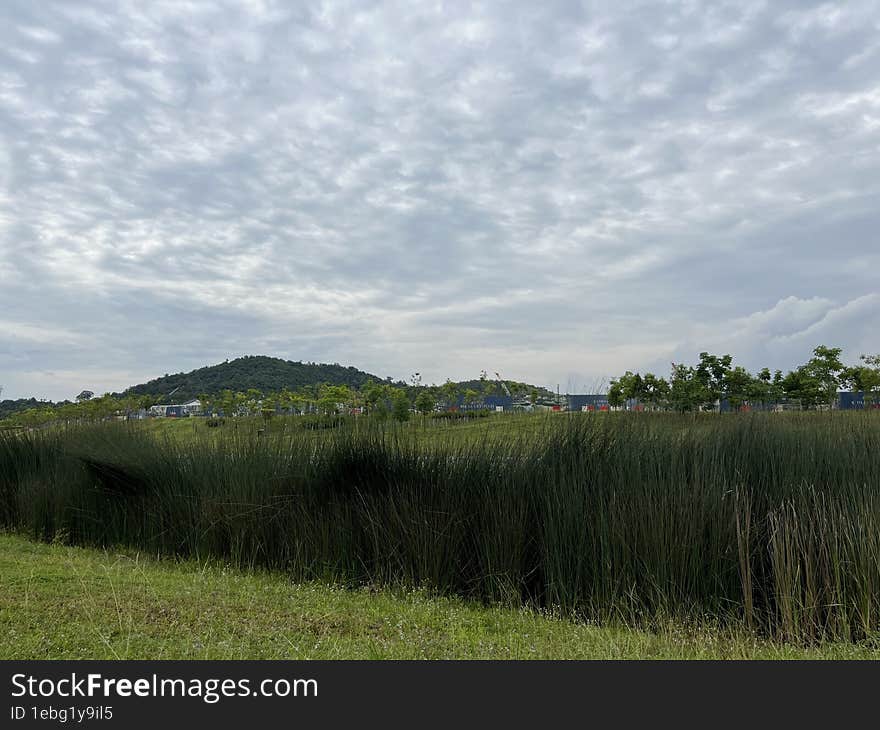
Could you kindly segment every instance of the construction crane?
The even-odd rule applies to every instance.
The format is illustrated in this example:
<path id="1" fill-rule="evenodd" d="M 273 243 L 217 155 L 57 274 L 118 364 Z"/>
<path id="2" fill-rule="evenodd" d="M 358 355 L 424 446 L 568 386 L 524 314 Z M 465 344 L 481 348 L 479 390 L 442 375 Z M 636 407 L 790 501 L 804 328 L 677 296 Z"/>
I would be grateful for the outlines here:
<path id="1" fill-rule="evenodd" d="M 496 370 L 496 378 L 507 396 L 512 398 L 513 397 L 505 381 L 502 380 L 500 375 Z"/>

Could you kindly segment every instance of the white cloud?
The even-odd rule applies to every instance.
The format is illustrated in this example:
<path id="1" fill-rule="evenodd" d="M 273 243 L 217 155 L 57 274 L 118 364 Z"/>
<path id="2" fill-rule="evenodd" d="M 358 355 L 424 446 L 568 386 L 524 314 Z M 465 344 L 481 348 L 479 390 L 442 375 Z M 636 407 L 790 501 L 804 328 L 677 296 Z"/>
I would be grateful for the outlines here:
<path id="1" fill-rule="evenodd" d="M 101 367 L 112 383 L 193 367 L 245 352 L 351 363 L 398 377 L 417 369 L 436 381 L 489 369 L 551 385 L 577 372 L 583 382 L 627 368 L 641 368 L 716 346 L 773 367 L 792 367 L 821 340 L 872 349 L 880 165 L 876 21 L 874 3 L 621 4 L 597 10 L 568 2 L 477 6 L 330 2 L 315 3 L 7 3 L 0 8 L 0 277 L 0 379 L 15 383 L 20 395 L 57 395 L 69 387 L 29 373 Z M 39 333 L 68 332 L 73 339 L 53 342 Z"/>

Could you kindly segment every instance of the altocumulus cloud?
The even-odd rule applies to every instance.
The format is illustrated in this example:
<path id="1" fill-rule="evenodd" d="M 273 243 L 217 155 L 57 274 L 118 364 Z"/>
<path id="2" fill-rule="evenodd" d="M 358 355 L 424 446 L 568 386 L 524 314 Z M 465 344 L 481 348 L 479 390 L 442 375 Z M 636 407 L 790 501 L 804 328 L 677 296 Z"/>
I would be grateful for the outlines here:
<path id="1" fill-rule="evenodd" d="M 708 348 L 738 354 L 747 366 L 793 367 L 818 342 L 877 351 L 880 163 L 880 22 L 875 2 L 588 3 L 140 2 L 12 2 L 0 4 L 0 376 L 9 396 L 69 397 L 85 386 L 99 391 L 248 352 L 351 364 L 398 378 L 418 369 L 426 381 L 473 376 L 482 368 L 548 385 L 579 387 L 625 368 L 660 367 Z"/>

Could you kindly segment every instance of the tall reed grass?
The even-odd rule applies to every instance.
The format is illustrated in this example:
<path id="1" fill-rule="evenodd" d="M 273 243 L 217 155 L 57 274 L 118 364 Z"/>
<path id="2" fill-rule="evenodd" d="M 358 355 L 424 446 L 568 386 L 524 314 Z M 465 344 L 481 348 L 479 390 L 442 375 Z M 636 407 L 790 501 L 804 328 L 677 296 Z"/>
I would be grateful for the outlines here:
<path id="1" fill-rule="evenodd" d="M 488 601 L 523 602 L 594 620 L 646 625 L 658 620 L 724 622 L 790 641 L 859 640 L 875 636 L 880 626 L 880 419 L 869 413 L 807 413 L 684 417 L 659 414 L 581 414 L 549 420 L 539 435 L 425 444 L 407 427 L 358 425 L 315 434 L 295 429 L 276 433 L 239 428 L 217 437 L 168 440 L 119 424 L 41 433 L 0 435 L 0 525 L 41 539 L 102 546 L 130 545 L 161 554 L 220 558 L 241 566 L 286 570 L 294 579 L 328 579 L 352 584 L 389 583 L 422 586 Z"/>

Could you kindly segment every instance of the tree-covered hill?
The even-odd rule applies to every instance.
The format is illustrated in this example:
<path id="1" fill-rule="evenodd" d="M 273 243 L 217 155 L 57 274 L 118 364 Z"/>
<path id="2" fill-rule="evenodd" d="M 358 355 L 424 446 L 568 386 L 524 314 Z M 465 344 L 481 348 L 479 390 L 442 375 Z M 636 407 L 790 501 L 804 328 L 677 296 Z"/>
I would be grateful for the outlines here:
<path id="1" fill-rule="evenodd" d="M 410 401 L 414 402 L 420 392 L 426 391 L 439 402 L 451 403 L 491 395 L 504 395 L 504 388 L 499 381 L 486 377 L 463 381 L 429 385 L 411 378 L 408 383 L 374 375 L 350 366 L 285 360 L 267 356 L 246 356 L 186 372 L 170 374 L 128 388 L 121 393 L 108 394 L 118 398 L 149 396 L 149 404 L 180 403 L 205 395 L 216 396 L 225 391 L 242 394 L 254 389 L 265 395 L 287 390 L 319 399 L 319 386 L 345 386 L 362 393 L 369 382 L 390 385 L 403 389 Z M 64 404 L 25 398 L 0 401 L 0 419 L 13 417 L 20 413 L 43 410 Z M 521 400 L 551 397 L 549 389 L 507 379 L 505 383 L 512 396 Z M 112 410 L 122 408 L 121 404 L 106 402 L 106 406 Z"/>
<path id="2" fill-rule="evenodd" d="M 22 398 L 13 400 L 9 399 L 4 400 L 0 400 L 0 419 L 4 418 L 29 409 L 38 408 L 46 403 L 35 398 Z"/>
<path id="3" fill-rule="evenodd" d="M 218 364 L 197 369 L 187 373 L 170 374 L 127 389 L 124 395 L 153 395 L 159 401 L 178 402 L 197 397 L 201 394 L 217 394 L 224 390 L 243 391 L 254 389 L 264 392 L 276 392 L 286 388 L 293 390 L 324 383 L 359 388 L 369 380 L 380 381 L 384 379 L 352 367 L 347 367 L 337 364 L 321 364 L 290 361 L 266 356 L 246 356 Z"/>

